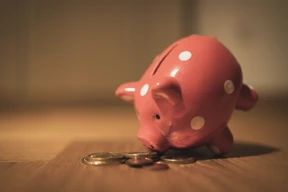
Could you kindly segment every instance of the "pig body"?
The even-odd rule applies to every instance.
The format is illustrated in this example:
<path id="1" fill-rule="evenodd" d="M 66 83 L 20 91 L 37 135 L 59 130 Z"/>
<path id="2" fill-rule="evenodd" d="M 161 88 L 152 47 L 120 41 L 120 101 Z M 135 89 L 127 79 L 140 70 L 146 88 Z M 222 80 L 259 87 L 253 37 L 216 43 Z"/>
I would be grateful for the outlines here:
<path id="1" fill-rule="evenodd" d="M 125 83 L 119 86 L 115 92 L 116 96 L 127 102 L 134 104 L 135 110 L 140 123 L 140 128 L 138 134 L 138 138 L 144 145 L 152 150 L 163 152 L 171 147 L 176 148 L 185 148 L 203 145 L 207 145 L 215 154 L 224 154 L 231 150 L 233 143 L 233 137 L 227 125 L 235 108 L 239 110 L 248 110 L 255 106 L 258 100 L 257 92 L 243 83 L 242 72 L 241 67 L 230 51 L 214 37 L 196 35 L 192 35 L 178 40 L 172 44 L 156 57 L 140 79 L 139 81 Z"/>

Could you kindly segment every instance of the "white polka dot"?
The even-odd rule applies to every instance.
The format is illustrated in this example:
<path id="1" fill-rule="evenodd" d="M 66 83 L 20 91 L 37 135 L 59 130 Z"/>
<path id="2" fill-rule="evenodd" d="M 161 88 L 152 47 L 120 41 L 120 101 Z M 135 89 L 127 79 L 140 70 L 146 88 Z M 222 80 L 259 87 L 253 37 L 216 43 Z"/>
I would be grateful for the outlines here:
<path id="1" fill-rule="evenodd" d="M 145 94 L 148 92 L 149 86 L 150 85 L 146 84 L 141 88 L 140 93 L 141 96 L 147 95 Z"/>
<path id="2" fill-rule="evenodd" d="M 234 85 L 232 81 L 230 80 L 226 80 L 228 81 L 225 81 L 224 85 L 224 89 L 227 94 L 232 94 L 234 90 Z"/>
<path id="3" fill-rule="evenodd" d="M 219 148 L 213 145 L 209 146 L 209 147 L 212 151 L 214 154 L 220 154 L 220 152 Z"/>
<path id="4" fill-rule="evenodd" d="M 179 54 L 179 58 L 181 61 L 185 61 L 189 60 L 192 56 L 191 52 L 187 51 L 184 51 Z"/>
<path id="5" fill-rule="evenodd" d="M 197 130 L 201 129 L 204 125 L 205 123 L 205 122 L 204 118 L 200 116 L 197 116 L 193 118 L 190 123 L 192 129 Z"/>

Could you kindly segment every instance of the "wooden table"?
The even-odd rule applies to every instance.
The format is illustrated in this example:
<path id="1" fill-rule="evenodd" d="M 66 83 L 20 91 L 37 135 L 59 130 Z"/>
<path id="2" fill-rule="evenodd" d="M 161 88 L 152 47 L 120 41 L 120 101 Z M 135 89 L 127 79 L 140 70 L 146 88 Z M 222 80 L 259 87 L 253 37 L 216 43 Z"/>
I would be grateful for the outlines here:
<path id="1" fill-rule="evenodd" d="M 98 167 L 86 166 L 80 163 L 80 159 L 89 153 L 103 151 L 143 151 L 144 149 L 136 138 L 138 122 L 131 106 L 119 107 L 95 107 L 53 108 L 6 112 L 0 114 L 0 192 L 25 191 L 59 191 L 63 192 L 96 191 L 102 192 L 109 191 L 194 191 L 237 191 L 241 192 L 256 191 L 284 191 L 288 191 L 288 118 L 287 113 L 288 101 L 273 99 L 271 100 L 261 100 L 256 108 L 248 112 L 235 111 L 232 119 L 229 125 L 235 137 L 235 143 L 234 150 L 228 154 L 228 158 L 200 160 L 195 163 L 187 165 L 170 165 L 170 170 L 157 172 L 144 169 L 130 168 L 124 165 Z"/>

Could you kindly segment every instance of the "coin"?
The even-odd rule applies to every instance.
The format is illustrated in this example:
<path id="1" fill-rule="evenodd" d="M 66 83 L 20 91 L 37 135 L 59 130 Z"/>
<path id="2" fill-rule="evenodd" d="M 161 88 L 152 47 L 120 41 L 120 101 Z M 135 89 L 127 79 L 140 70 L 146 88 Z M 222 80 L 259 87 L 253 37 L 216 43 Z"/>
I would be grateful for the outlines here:
<path id="1" fill-rule="evenodd" d="M 107 165 L 120 164 L 125 162 L 124 158 L 122 161 L 122 159 L 118 160 L 104 160 L 106 161 L 100 160 L 92 160 L 88 158 L 90 157 L 85 157 L 83 158 L 82 159 L 82 163 L 86 165 L 94 165 L 98 166 L 103 165 Z"/>
<path id="2" fill-rule="evenodd" d="M 169 168 L 169 167 L 166 163 L 160 162 L 155 162 L 153 165 L 145 167 L 145 169 L 149 170 L 150 171 L 155 171 L 168 170 Z"/>
<path id="3" fill-rule="evenodd" d="M 188 164 L 196 162 L 196 159 L 195 158 L 190 156 L 191 157 L 187 156 L 177 156 L 169 155 L 165 155 L 160 157 L 162 161 L 166 163 L 181 164 Z"/>
<path id="4" fill-rule="evenodd" d="M 156 152 L 127 152 L 129 153 L 124 153 L 124 156 L 127 158 L 153 158 L 151 159 L 156 158 L 158 157 L 158 153 Z"/>
<path id="5" fill-rule="evenodd" d="M 152 159 L 148 158 L 133 158 L 126 160 L 126 162 L 125 163 L 130 166 L 133 167 L 140 167 L 150 165 L 154 163 L 154 161 Z"/>
<path id="6" fill-rule="evenodd" d="M 120 153 L 108 152 L 101 152 L 97 153 L 92 153 L 88 155 L 88 158 L 91 160 L 102 160 L 100 161 L 107 160 L 112 160 L 123 159 L 124 157 L 124 155 Z"/>

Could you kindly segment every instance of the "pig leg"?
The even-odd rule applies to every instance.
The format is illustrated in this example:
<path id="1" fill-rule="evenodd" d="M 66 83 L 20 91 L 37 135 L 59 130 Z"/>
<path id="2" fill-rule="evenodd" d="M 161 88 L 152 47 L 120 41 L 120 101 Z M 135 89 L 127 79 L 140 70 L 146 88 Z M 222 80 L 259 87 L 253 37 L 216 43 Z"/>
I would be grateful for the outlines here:
<path id="1" fill-rule="evenodd" d="M 213 137 L 210 141 L 207 146 L 208 146 L 211 151 L 216 155 L 223 155 L 231 151 L 233 143 L 233 137 L 228 127 L 227 126 L 224 130 L 217 135 Z"/>

